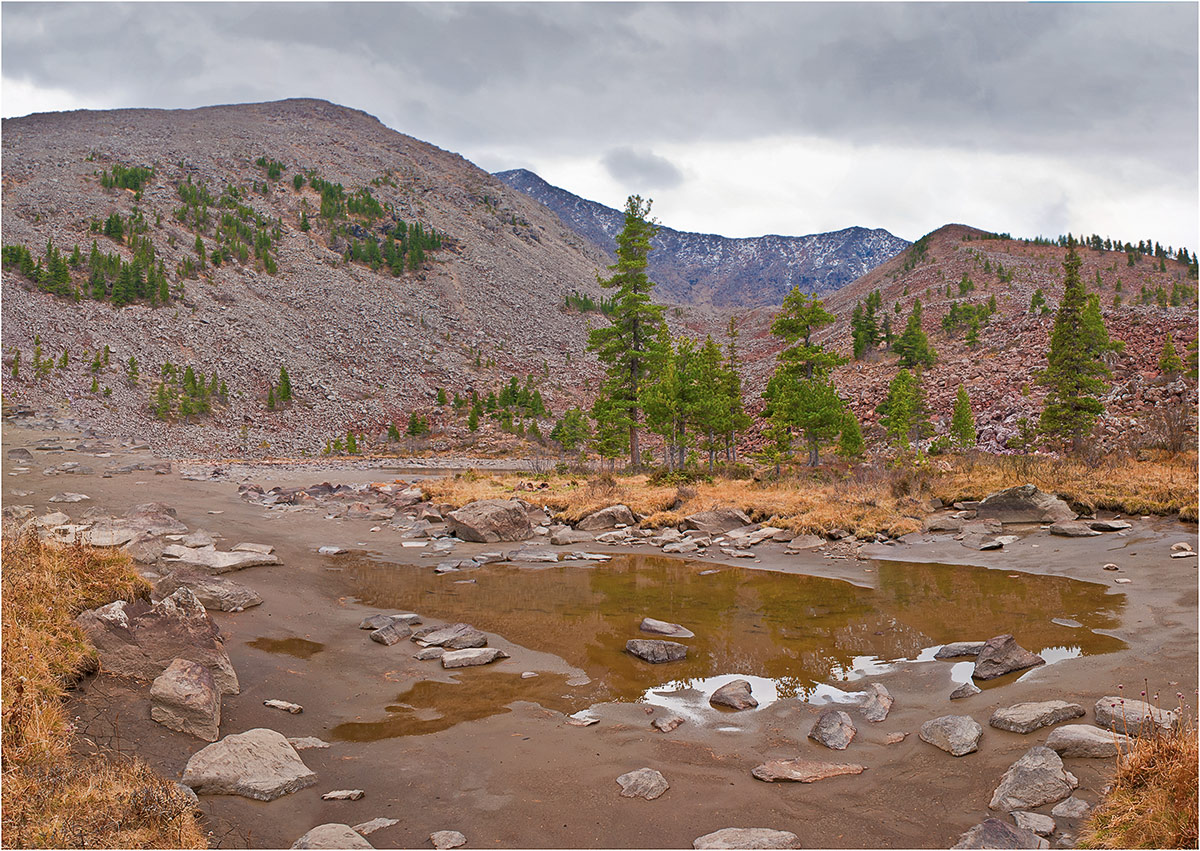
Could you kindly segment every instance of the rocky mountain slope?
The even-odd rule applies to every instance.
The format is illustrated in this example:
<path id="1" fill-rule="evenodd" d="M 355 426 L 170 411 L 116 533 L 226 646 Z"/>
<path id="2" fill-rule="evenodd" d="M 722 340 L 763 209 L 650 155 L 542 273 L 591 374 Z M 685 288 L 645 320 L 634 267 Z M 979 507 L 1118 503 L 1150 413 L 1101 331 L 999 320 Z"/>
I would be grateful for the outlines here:
<path id="1" fill-rule="evenodd" d="M 780 305 L 786 293 L 796 286 L 807 292 L 827 293 L 853 281 L 906 248 L 910 243 L 883 230 L 854 227 L 834 232 L 801 236 L 770 235 L 753 238 L 732 238 L 715 235 L 683 232 L 661 225 L 650 256 L 650 276 L 656 283 L 656 298 L 686 305 L 710 305 L 720 308 L 748 308 Z M 517 169 L 494 174 L 504 183 L 534 198 L 556 213 L 568 227 L 611 255 L 615 250 L 615 237 L 623 227 L 623 212 L 582 198 L 550 184 L 529 170 Z"/>
<path id="2" fill-rule="evenodd" d="M 3 390 L 9 406 L 53 409 L 118 433 L 137 433 L 154 445 L 179 453 L 314 452 L 349 427 L 373 433 L 417 408 L 432 409 L 437 390 L 484 393 L 513 376 L 535 375 L 550 408 L 559 411 L 589 383 L 595 363 L 585 356 L 587 320 L 562 308 L 568 291 L 599 293 L 595 278 L 607 259 L 541 205 L 455 155 L 388 129 L 368 114 L 312 99 L 187 110 L 77 111 L 3 121 L 3 242 L 26 247 L 41 262 L 49 240 L 66 255 L 78 244 L 83 263 L 71 267 L 66 291 L 79 290 L 79 300 L 45 293 L 8 263 L 3 274 Z M 95 240 L 100 253 L 128 262 L 149 243 L 173 293 L 166 307 L 140 300 L 123 307 L 89 298 L 89 248 Z M 202 417 L 176 417 L 172 425 L 151 416 L 150 403 L 164 363 L 226 381 L 229 401 Z M 382 244 L 400 220 L 440 234 L 443 245 L 397 275 L 345 257 L 355 242 Z M 289 371 L 296 401 L 271 412 L 267 397 L 282 365 Z M 341 212 L 325 218 L 315 179 L 344 189 Z M 154 169 L 139 189 L 108 186 L 118 167 Z M 114 214 L 132 232 L 120 240 L 105 233 Z M 202 185 L 210 197 L 188 209 L 184 194 Z M 136 383 L 125 375 L 130 356 L 140 365 Z M 93 373 L 95 355 L 107 349 L 109 361 Z M 210 253 L 224 245 L 224 262 L 215 266 Z M 210 257 L 200 261 L 198 235 Z M 35 352 L 44 368 L 35 374 Z M 258 240 L 269 246 L 260 258 Z"/>

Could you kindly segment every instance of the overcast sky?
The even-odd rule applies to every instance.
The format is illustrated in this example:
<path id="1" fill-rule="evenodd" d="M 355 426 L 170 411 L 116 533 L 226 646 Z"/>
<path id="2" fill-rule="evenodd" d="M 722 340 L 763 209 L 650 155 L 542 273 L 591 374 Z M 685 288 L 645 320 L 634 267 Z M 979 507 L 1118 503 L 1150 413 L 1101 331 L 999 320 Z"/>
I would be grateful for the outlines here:
<path id="1" fill-rule="evenodd" d="M 882 227 L 910 240 L 950 221 L 1026 236 L 1084 232 L 1198 248 L 1198 4 L 844 3 L 485 4 L 5 3 L 2 7 L 2 115 L 81 108 L 185 107 L 315 96 L 369 112 L 396 130 L 459 153 L 491 172 L 521 166 L 574 193 L 620 208 L 631 192 L 652 197 L 658 220 L 678 229 L 742 236 L 813 233 L 853 226 Z"/>

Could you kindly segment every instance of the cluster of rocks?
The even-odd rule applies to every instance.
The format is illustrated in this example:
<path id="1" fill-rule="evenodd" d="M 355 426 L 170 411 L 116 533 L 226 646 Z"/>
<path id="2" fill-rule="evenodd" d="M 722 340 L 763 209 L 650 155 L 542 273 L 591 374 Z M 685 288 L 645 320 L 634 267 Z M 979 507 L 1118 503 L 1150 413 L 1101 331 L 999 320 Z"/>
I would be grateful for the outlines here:
<path id="1" fill-rule="evenodd" d="M 420 617 L 413 613 L 399 613 L 389 614 L 377 613 L 364 618 L 359 625 L 359 629 L 370 630 L 370 639 L 385 646 L 392 646 L 407 637 L 421 648 L 412 658 L 422 661 L 438 660 L 445 669 L 482 666 L 511 657 L 501 649 L 488 647 L 488 635 L 469 624 L 463 623 L 424 626 L 414 631 L 412 627 L 422 624 Z"/>

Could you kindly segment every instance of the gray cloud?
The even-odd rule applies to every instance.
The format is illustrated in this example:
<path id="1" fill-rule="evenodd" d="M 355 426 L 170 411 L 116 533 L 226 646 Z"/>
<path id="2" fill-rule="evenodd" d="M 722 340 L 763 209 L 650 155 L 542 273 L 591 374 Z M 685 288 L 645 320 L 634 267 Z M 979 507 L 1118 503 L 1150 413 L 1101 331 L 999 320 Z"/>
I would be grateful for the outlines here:
<path id="1" fill-rule="evenodd" d="M 648 189 L 669 189 L 677 187 L 682 184 L 684 178 L 682 172 L 670 160 L 647 151 L 636 150 L 627 146 L 608 151 L 601 160 L 609 174 L 623 185 Z"/>

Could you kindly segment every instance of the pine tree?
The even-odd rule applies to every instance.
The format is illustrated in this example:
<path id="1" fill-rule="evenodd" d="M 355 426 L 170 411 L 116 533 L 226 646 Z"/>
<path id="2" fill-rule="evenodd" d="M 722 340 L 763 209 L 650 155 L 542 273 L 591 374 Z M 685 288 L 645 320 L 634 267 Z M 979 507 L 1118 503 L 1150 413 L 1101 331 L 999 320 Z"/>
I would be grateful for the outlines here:
<path id="1" fill-rule="evenodd" d="M 736 463 L 736 434 L 750 427 L 751 421 L 749 415 L 745 412 L 741 386 L 740 363 L 737 352 L 737 340 L 739 336 L 735 317 L 731 317 L 727 331 L 727 355 L 725 375 L 725 396 L 728 406 L 728 430 L 726 434 L 726 461 Z"/>
<path id="2" fill-rule="evenodd" d="M 880 423 L 896 447 L 902 450 L 909 450 L 912 441 L 927 437 L 934 432 L 918 374 L 902 368 L 890 384 L 887 396 L 877 409 L 880 416 Z"/>
<path id="3" fill-rule="evenodd" d="M 139 379 L 139 371 L 135 356 L 131 355 L 127 364 L 127 368 L 126 370 L 129 383 L 133 384 L 137 384 Z"/>
<path id="4" fill-rule="evenodd" d="M 388 424 L 387 430 L 388 442 L 397 442 L 401 439 L 401 435 L 394 421 Z"/>
<path id="5" fill-rule="evenodd" d="M 559 443 L 564 453 L 573 453 L 587 442 L 592 436 L 587 414 L 581 409 L 577 407 L 572 407 L 565 412 L 555 425 L 550 435 L 551 439 Z"/>
<path id="6" fill-rule="evenodd" d="M 865 446 L 859 423 L 852 410 L 847 407 L 844 412 L 843 422 L 838 445 L 838 454 L 847 460 L 859 458 L 865 453 Z"/>
<path id="7" fill-rule="evenodd" d="M 439 387 L 437 391 L 437 405 L 440 407 L 444 407 L 447 403 L 447 396 L 446 392 L 444 388 Z"/>
<path id="8" fill-rule="evenodd" d="M 422 426 L 422 422 L 416 411 L 410 413 L 406 429 L 406 435 L 414 437 L 419 436 L 425 432 Z"/>
<path id="9" fill-rule="evenodd" d="M 279 376 L 277 400 L 280 404 L 285 404 L 291 401 L 293 397 L 291 384 L 290 383 L 290 378 L 285 366 L 281 366 Z"/>
<path id="10" fill-rule="evenodd" d="M 276 407 L 276 396 L 273 384 L 269 389 L 267 404 L 267 409 L 273 411 Z"/>
<path id="11" fill-rule="evenodd" d="M 348 431 L 346 437 L 345 448 L 347 453 L 352 455 L 358 453 L 358 443 L 356 435 L 352 431 Z"/>
<path id="12" fill-rule="evenodd" d="M 936 352 L 929 344 L 928 338 L 922 328 L 923 310 L 922 304 L 919 298 L 914 301 L 912 312 L 907 321 L 905 329 L 895 343 L 893 348 L 900 355 L 899 367 L 909 369 L 920 366 L 932 366 L 936 359 Z"/>
<path id="13" fill-rule="evenodd" d="M 1069 442 L 1073 450 L 1078 450 L 1104 407 L 1097 396 L 1104 390 L 1109 371 L 1095 350 L 1098 345 L 1099 334 L 1097 328 L 1088 328 L 1084 321 L 1087 298 L 1079 273 L 1081 263 L 1072 240 L 1068 240 L 1068 255 L 1064 263 L 1064 293 L 1054 320 L 1046 366 L 1037 380 L 1049 388 L 1040 421 L 1040 431 L 1051 438 Z"/>
<path id="14" fill-rule="evenodd" d="M 469 412 L 467 424 L 470 432 L 474 432 L 478 430 L 479 422 L 479 410 L 478 406 L 474 406 Z"/>
<path id="15" fill-rule="evenodd" d="M 659 328 L 663 323 L 663 306 L 651 304 L 650 295 L 653 285 L 646 273 L 649 252 L 656 225 L 647 219 L 652 203 L 634 194 L 626 202 L 623 230 L 616 237 L 618 262 L 609 269 L 615 274 L 599 283 L 607 289 L 615 289 L 612 312 L 604 314 L 611 324 L 589 331 L 588 347 L 606 367 L 607 377 L 599 395 L 603 402 L 593 409 L 593 416 L 598 422 L 603 457 L 617 457 L 604 454 L 619 445 L 628 445 L 632 464 L 636 467 L 641 465 L 639 434 L 641 419 L 639 399 L 651 357 L 650 350 L 656 343 Z M 612 434 L 615 429 L 627 430 L 627 437 L 617 441 Z"/>
<path id="16" fill-rule="evenodd" d="M 976 429 L 969 398 L 966 388 L 960 383 L 955 401 L 950 428 L 951 437 L 956 445 L 963 448 L 973 448 L 976 443 Z"/>
<path id="17" fill-rule="evenodd" d="M 1177 355 L 1173 341 L 1173 335 L 1168 333 L 1164 341 L 1163 347 L 1158 364 L 1158 368 L 1163 375 L 1174 376 L 1183 370 L 1183 363 L 1180 357 Z"/>

